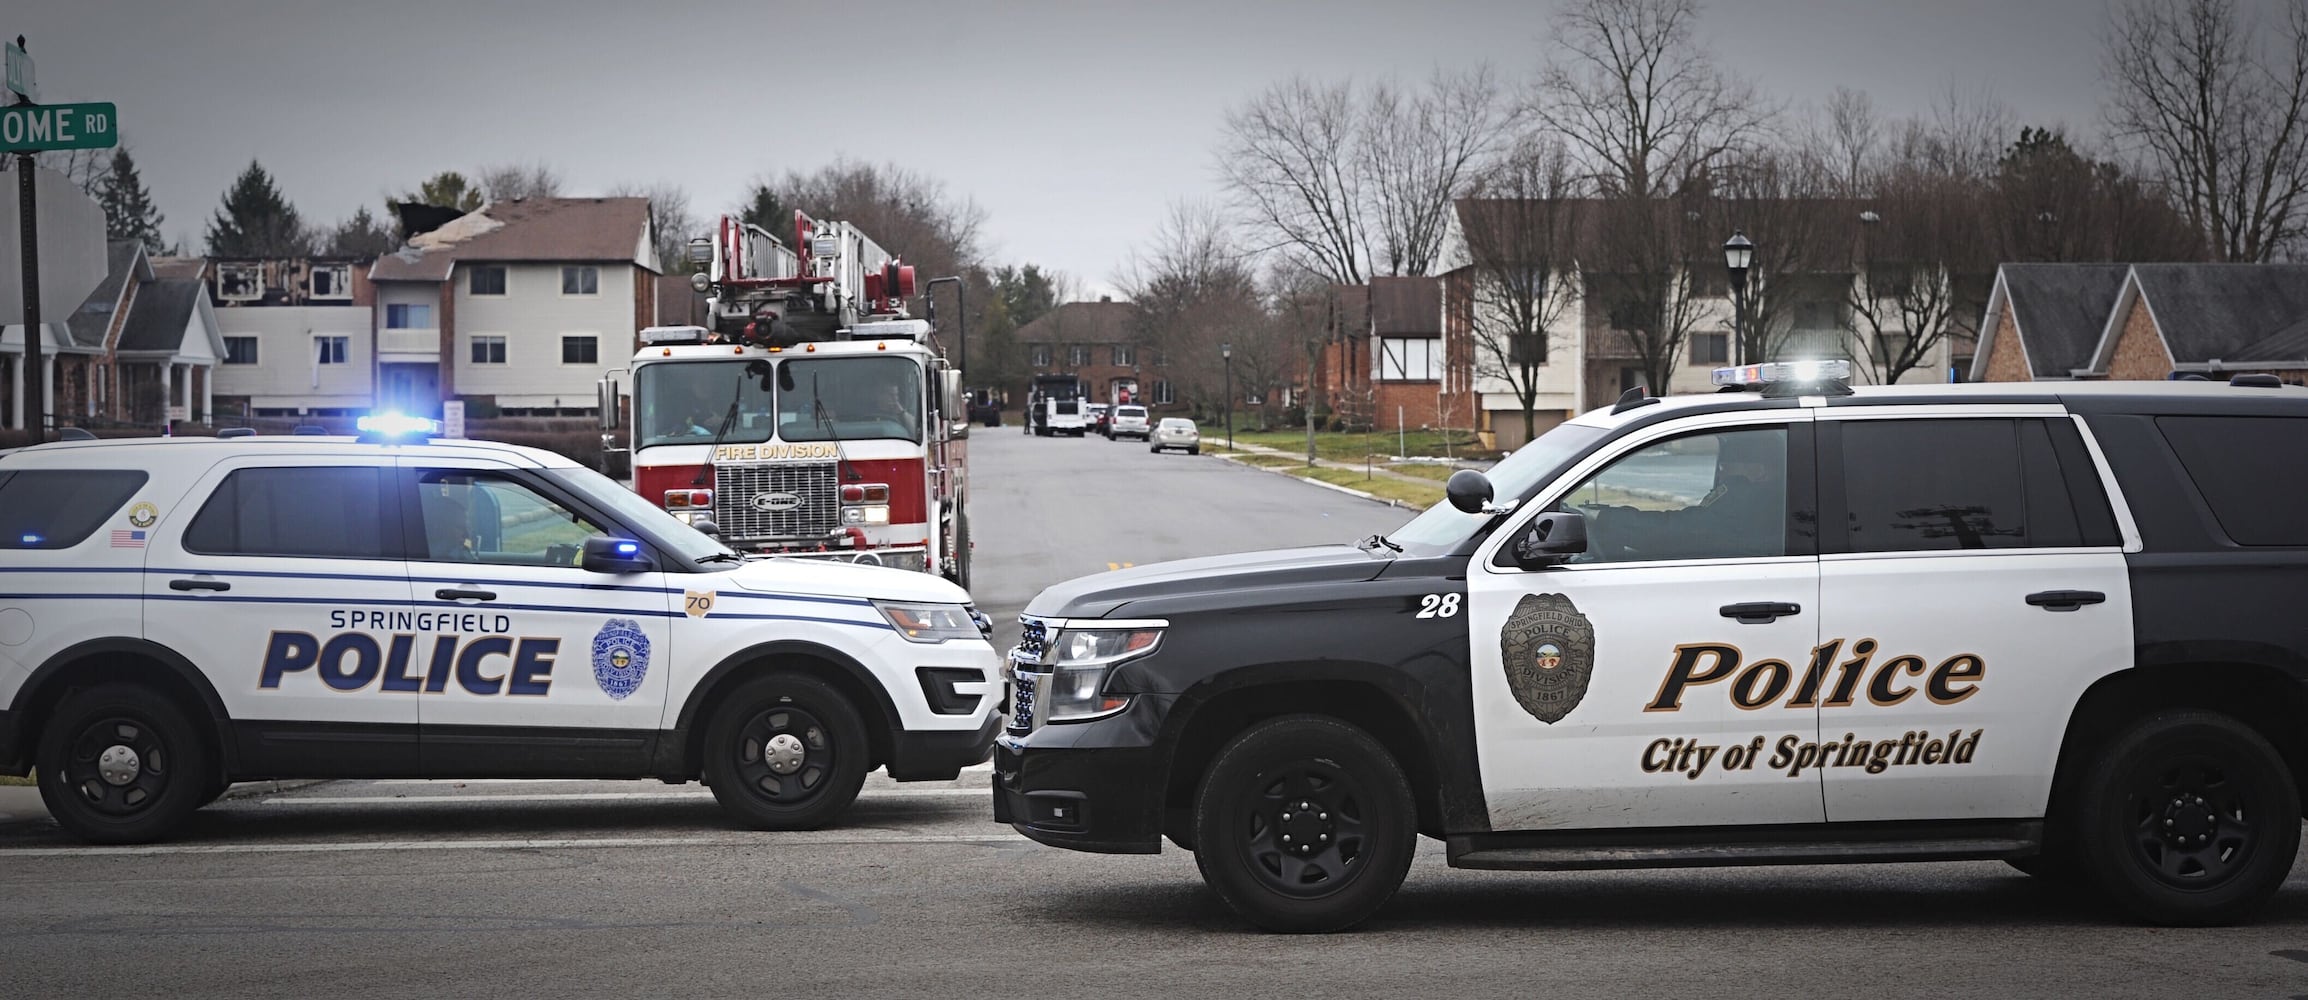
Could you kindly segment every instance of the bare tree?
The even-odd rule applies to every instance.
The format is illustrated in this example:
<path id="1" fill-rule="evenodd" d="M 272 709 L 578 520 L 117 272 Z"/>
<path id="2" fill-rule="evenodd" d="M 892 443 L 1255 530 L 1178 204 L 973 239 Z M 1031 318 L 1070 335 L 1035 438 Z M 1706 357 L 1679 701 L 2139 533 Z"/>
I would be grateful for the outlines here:
<path id="1" fill-rule="evenodd" d="M 670 181 L 646 185 L 627 183 L 611 188 L 610 195 L 620 197 L 644 197 L 647 201 L 658 265 L 662 273 L 683 273 L 690 269 L 686 261 L 686 246 L 689 238 L 702 232 L 702 226 L 691 210 L 689 197 L 683 187 Z"/>
<path id="2" fill-rule="evenodd" d="M 1598 321 L 1609 328 L 1588 330 L 1589 344 L 1600 344 L 1600 353 L 1631 357 L 1644 374 L 1646 387 L 1664 393 L 1692 334 L 1707 314 L 1707 287 L 1696 283 L 1709 275 L 1722 275 L 1719 240 L 1705 222 L 1707 216 L 1693 200 L 1676 201 L 1620 197 L 1597 200 L 1591 208 L 1601 214 L 1594 245 L 1586 261 L 1584 297 L 1601 308 L 1588 310 L 1590 328 Z"/>
<path id="3" fill-rule="evenodd" d="M 562 180 L 555 170 L 542 162 L 485 165 L 476 173 L 478 186 L 486 202 L 497 203 L 532 197 L 557 197 L 561 194 Z"/>
<path id="4" fill-rule="evenodd" d="M 1832 164 L 1842 193 L 1851 196 L 1862 189 L 1879 147 L 1884 141 L 1885 125 L 1868 93 L 1839 85 L 1826 102 L 1815 142 L 1820 148 L 1820 157 Z"/>
<path id="5" fill-rule="evenodd" d="M 1671 193 L 1763 129 L 1773 115 L 1750 84 L 1722 71 L 1694 39 L 1698 0 L 1571 0 L 1556 15 L 1554 32 L 1565 58 L 1550 63 L 1541 75 L 1534 113 L 1545 129 L 1563 135 L 1590 166 L 1606 195 L 1647 199 Z"/>
<path id="6" fill-rule="evenodd" d="M 979 233 L 984 223 L 984 212 L 972 199 L 951 197 L 943 183 L 911 169 L 841 159 L 812 173 L 789 172 L 778 180 L 757 182 L 753 201 L 805 212 L 816 219 L 852 222 L 881 247 L 912 265 L 923 278 L 960 274 L 980 259 Z M 789 240 L 790 216 L 766 228 Z"/>
<path id="7" fill-rule="evenodd" d="M 1460 215 L 1470 267 L 1463 296 L 1454 296 L 1471 337 L 1476 377 L 1504 382 L 1522 410 L 1524 441 L 1536 436 L 1536 403 L 1553 356 L 1554 343 L 1570 339 L 1564 320 L 1577 305 L 1577 242 L 1586 201 L 1578 198 L 1568 152 L 1558 141 L 1529 143 L 1478 180 Z"/>
<path id="8" fill-rule="evenodd" d="M 1859 270 L 1849 289 L 1847 306 L 1860 354 L 1877 384 L 1895 384 L 1902 376 L 1933 361 L 1943 343 L 1962 326 L 1965 303 L 1959 293 L 1959 277 L 1991 266 L 1989 241 L 1979 224 L 1982 193 L 1974 183 L 1942 173 L 1910 167 L 1887 172 L 1875 182 L 1876 194 L 1860 211 Z"/>
<path id="9" fill-rule="evenodd" d="M 1226 403 L 1221 387 L 1226 372 L 1219 345 L 1233 345 L 1238 388 L 1259 386 L 1290 361 L 1287 351 L 1270 344 L 1254 276 L 1221 212 L 1210 204 L 1182 202 L 1173 204 L 1167 219 L 1150 244 L 1140 249 L 1116 282 L 1134 306 L 1133 333 L 1139 345 L 1166 359 L 1165 373 L 1179 392 L 1206 413 Z"/>
<path id="10" fill-rule="evenodd" d="M 1739 339 L 1732 358 L 1753 362 L 1783 357 L 1797 329 L 1798 312 L 1807 303 L 1841 308 L 1850 260 L 1850 223 L 1837 217 L 1838 204 L 1827 196 L 1836 185 L 1827 165 L 1793 148 L 1759 147 L 1714 173 L 1713 197 L 1706 201 L 1711 233 L 1743 232 L 1755 245 L 1745 293 L 1746 318 L 1735 332 Z M 1728 275 L 1710 246 L 1695 247 L 1692 282 L 1710 296 L 1729 296 Z"/>
<path id="11" fill-rule="evenodd" d="M 2112 89 L 2107 115 L 2114 134 L 2136 146 L 2155 164 L 2183 211 L 2204 236 L 2217 260 L 2261 263 L 2284 255 L 2308 228 L 2308 60 L 2308 2 L 2288 1 L 2284 31 L 2270 33 L 2240 14 L 2236 0 L 2157 0 L 2130 4 L 2113 17 L 2104 67 Z"/>
<path id="12" fill-rule="evenodd" d="M 2008 105 L 1986 87 L 1967 90 L 1951 84 L 1935 101 L 1928 116 L 1907 118 L 1895 126 L 1890 143 L 1891 161 L 1971 181 L 1983 181 L 1995 173 L 2008 141 L 2019 131 L 2018 120 Z"/>
<path id="13" fill-rule="evenodd" d="M 1227 114 L 1217 161 L 1221 177 L 1259 237 L 1306 268 L 1345 285 L 1365 282 L 1372 255 L 1362 211 L 1363 197 L 1355 153 L 1359 123 L 1352 83 L 1322 85 L 1294 76 Z"/>
<path id="14" fill-rule="evenodd" d="M 1499 87 L 1488 65 L 1458 75 L 1436 72 L 1425 91 L 1409 97 L 1390 84 L 1372 90 L 1360 138 L 1362 182 L 1374 245 L 1373 271 L 1390 275 L 1426 275 L 1432 270 L 1448 231 L 1453 201 L 1489 154 L 1500 124 Z"/>

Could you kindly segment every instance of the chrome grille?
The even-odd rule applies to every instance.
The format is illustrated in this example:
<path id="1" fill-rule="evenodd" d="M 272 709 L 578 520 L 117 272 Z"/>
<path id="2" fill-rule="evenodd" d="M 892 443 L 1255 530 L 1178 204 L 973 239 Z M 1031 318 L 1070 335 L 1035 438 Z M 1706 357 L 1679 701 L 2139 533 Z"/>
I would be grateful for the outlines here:
<path id="1" fill-rule="evenodd" d="M 735 540 L 782 538 L 823 538 L 840 524 L 837 462 L 820 463 L 788 463 L 715 466 L 715 515 L 723 537 Z M 762 498 L 779 494 L 791 494 L 800 501 L 790 509 L 773 509 L 781 505 L 756 502 Z"/>
<path id="2" fill-rule="evenodd" d="M 1047 641 L 1047 626 L 1039 619 L 1021 616 L 1020 621 L 1022 627 L 1018 650 L 1031 662 L 1038 662 L 1044 653 Z"/>

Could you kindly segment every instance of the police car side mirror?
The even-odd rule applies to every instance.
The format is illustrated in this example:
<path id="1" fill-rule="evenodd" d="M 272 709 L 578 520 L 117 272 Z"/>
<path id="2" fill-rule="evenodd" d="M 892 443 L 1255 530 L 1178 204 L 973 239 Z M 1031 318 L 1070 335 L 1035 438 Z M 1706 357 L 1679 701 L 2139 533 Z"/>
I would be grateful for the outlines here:
<path id="1" fill-rule="evenodd" d="M 1524 569 L 1540 569 L 1559 564 L 1571 555 L 1585 552 L 1587 548 L 1587 534 L 1583 515 L 1576 511 L 1554 511 L 1541 514 L 1528 524 L 1512 546 L 1512 557 L 1516 565 Z"/>
<path id="2" fill-rule="evenodd" d="M 655 568 L 638 541 L 604 535 L 594 535 L 587 538 L 583 545 L 580 566 L 584 571 L 608 574 L 622 574 L 646 571 Z"/>
<path id="3" fill-rule="evenodd" d="M 1446 497 L 1455 509 L 1471 514 L 1485 513 L 1494 494 L 1493 486 L 1482 472 L 1472 469 L 1463 469 L 1453 473 L 1446 482 Z"/>

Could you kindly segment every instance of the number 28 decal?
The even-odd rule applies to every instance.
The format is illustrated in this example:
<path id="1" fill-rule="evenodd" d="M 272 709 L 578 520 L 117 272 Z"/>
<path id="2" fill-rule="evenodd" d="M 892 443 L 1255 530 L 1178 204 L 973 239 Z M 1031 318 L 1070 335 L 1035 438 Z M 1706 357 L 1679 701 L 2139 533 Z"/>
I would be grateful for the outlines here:
<path id="1" fill-rule="evenodd" d="M 1459 611 L 1462 595 L 1457 593 L 1421 595 L 1420 608 L 1415 617 L 1421 619 L 1455 617 Z"/>

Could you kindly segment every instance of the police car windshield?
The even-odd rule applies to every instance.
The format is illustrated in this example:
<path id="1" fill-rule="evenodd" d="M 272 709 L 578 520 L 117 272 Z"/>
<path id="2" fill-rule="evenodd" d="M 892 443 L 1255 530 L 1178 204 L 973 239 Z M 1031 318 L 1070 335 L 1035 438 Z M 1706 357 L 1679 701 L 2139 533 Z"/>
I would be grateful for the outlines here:
<path id="1" fill-rule="evenodd" d="M 725 420 L 733 399 L 738 405 L 738 416 L 721 440 L 725 443 L 761 443 L 771 439 L 772 392 L 765 379 L 747 376 L 747 361 L 733 361 L 661 363 L 641 366 L 636 376 L 636 397 L 642 409 L 637 418 L 640 447 L 669 444 L 709 444 Z"/>
<path id="2" fill-rule="evenodd" d="M 648 530 L 651 540 L 670 550 L 681 559 L 693 563 L 719 555 L 735 556 L 731 550 L 640 497 L 637 493 L 587 467 L 542 469 L 542 475 L 610 510 L 626 525 Z"/>
<path id="3" fill-rule="evenodd" d="M 1562 424 L 1532 441 L 1486 472 L 1499 502 L 1523 497 L 1560 473 L 1563 468 L 1585 452 L 1608 432 L 1601 429 L 1577 424 Z M 1388 536 L 1388 540 L 1424 554 L 1438 554 L 1456 549 L 1492 520 L 1489 516 L 1461 512 L 1446 501 L 1436 504 Z"/>

